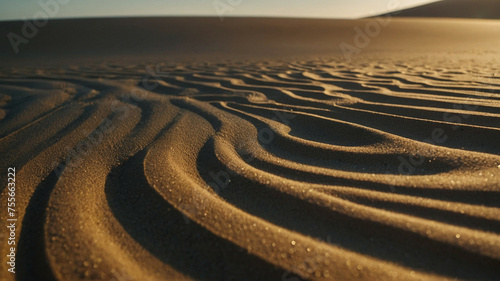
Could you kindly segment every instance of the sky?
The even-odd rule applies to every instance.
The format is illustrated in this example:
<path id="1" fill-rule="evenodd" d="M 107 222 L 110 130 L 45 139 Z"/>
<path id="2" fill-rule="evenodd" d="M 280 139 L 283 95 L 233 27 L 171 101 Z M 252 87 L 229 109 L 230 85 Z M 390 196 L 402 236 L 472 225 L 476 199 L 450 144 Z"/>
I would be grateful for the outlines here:
<path id="1" fill-rule="evenodd" d="M 29 20 L 46 15 L 51 18 L 111 17 L 128 16 L 212 16 L 216 17 L 237 16 L 287 17 L 328 18 L 337 18 L 348 19 L 364 17 L 429 3 L 438 0 L 141 0 L 18 0 L 0 0 L 0 20 L 17 20 L 25 18 Z"/>

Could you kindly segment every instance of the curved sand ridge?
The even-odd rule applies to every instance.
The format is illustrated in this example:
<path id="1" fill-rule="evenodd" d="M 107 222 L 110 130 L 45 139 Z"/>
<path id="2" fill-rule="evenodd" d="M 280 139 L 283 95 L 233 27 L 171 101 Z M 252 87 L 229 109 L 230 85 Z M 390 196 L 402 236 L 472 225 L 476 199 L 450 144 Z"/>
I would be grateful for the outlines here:
<path id="1" fill-rule="evenodd" d="M 17 280 L 186 280 L 304 280 L 492 280 L 500 275 L 500 143 L 500 82 L 497 69 L 442 63 L 428 64 L 369 61 L 349 65 L 335 61 L 261 61 L 162 64 L 155 67 L 105 65 L 46 69 L 12 69 L 0 79 L 1 118 L 0 142 L 3 171 L 10 166 L 16 166 L 18 230 Z M 157 80 L 142 80 L 152 69 Z M 12 281 L 14 276 L 2 271 L 0 276 Z M 5 244 L 0 245 L 2 253 L 8 252 Z M 4 207 L 0 212 L 6 218 Z"/>

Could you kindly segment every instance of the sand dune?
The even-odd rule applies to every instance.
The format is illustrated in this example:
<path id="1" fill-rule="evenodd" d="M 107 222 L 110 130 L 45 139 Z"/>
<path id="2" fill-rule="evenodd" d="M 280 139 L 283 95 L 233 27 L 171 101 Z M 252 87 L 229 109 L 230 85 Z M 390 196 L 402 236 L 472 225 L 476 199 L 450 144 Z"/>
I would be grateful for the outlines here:
<path id="1" fill-rule="evenodd" d="M 424 5 L 403 10 L 395 12 L 394 15 L 401 17 L 428 17 L 451 18 L 466 18 L 489 19 L 500 19 L 500 1 L 496 0 L 443 0 L 440 1 Z"/>
<path id="2" fill-rule="evenodd" d="M 0 69 L 0 156 L 3 170 L 16 166 L 18 229 L 17 277 L 2 269 L 1 280 L 441 280 L 496 280 L 500 274 L 500 94 L 498 58 L 458 51 L 439 58 L 428 50 L 428 58 L 399 52 L 383 57 L 375 49 L 348 63 L 342 56 L 317 58 L 269 59 L 262 58 L 138 64 L 126 61 L 50 66 L 11 66 Z M 0 244 L 1 253 L 8 252 L 6 243 Z M 447 22 L 435 28 L 439 29 L 454 25 Z M 7 217 L 5 208 L 0 209 L 2 220 Z M 2 205 L 7 196 L 2 189 Z M 487 39 L 476 44 L 481 48 Z M 0 260 L 5 265 L 5 254 Z"/>
<path id="3" fill-rule="evenodd" d="M 420 19 L 405 19 L 384 16 L 374 19 L 348 20 L 253 18 L 225 18 L 221 22 L 220 18 L 130 18 L 51 20 L 44 26 L 36 29 L 33 38 L 26 38 L 23 34 L 24 22 L 0 22 L 0 35 L 5 39 L 9 33 L 24 37 L 28 42 L 17 44 L 18 53 L 8 40 L 0 40 L 0 57 L 3 65 L 31 65 L 100 63 L 104 60 L 118 64 L 129 63 L 141 64 L 146 61 L 155 64 L 160 61 L 214 61 L 256 59 L 287 59 L 295 57 L 336 57 L 345 55 L 339 45 L 343 42 L 359 49 L 354 55 L 352 59 L 369 54 L 374 54 L 392 57 L 396 54 L 401 55 L 408 55 L 412 58 L 434 56 L 438 58 L 451 53 L 455 55 L 449 59 L 458 59 L 463 55 L 473 55 L 475 59 L 483 59 L 481 55 L 488 61 L 491 55 L 498 55 L 498 43 L 500 23 L 493 21 L 466 19 L 462 20 Z"/>

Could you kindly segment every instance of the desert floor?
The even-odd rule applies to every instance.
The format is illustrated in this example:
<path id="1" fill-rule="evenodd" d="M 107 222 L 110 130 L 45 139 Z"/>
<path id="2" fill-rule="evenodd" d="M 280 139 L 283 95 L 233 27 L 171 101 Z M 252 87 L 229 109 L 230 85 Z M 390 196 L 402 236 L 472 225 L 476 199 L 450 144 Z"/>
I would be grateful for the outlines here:
<path id="1" fill-rule="evenodd" d="M 19 55 L 7 57 L 0 69 L 0 148 L 2 191 L 0 214 L 3 222 L 7 220 L 7 168 L 16 168 L 16 275 L 7 272 L 9 245 L 1 243 L 2 280 L 439 280 L 496 280 L 500 275 L 500 73 L 498 52 L 500 23 L 494 21 L 420 20 L 394 20 L 349 60 L 338 50 L 339 42 L 354 42 L 356 26 L 364 27 L 373 20 L 303 22 L 283 19 L 290 27 L 282 27 L 279 21 L 263 22 L 230 20 L 212 23 L 230 33 L 213 32 L 218 44 L 206 46 L 212 37 L 191 27 L 186 34 L 167 30 L 160 41 L 145 51 L 138 45 L 120 48 L 109 43 L 126 36 L 125 30 L 111 38 L 95 38 L 97 58 L 92 56 L 91 34 L 63 38 L 51 54 L 49 37 L 67 27 L 58 22 L 46 28 Z M 343 32 L 336 38 L 321 36 L 333 26 Z M 72 52 L 81 36 L 88 47 Z M 161 54 L 161 44 L 176 45 Z M 261 34 L 258 30 L 267 23 L 268 29 Z M 179 37 L 178 44 L 164 43 Z M 199 34 L 201 45 L 193 44 Z M 9 234 L 2 230 L 3 242 Z M 62 59 L 55 63 L 58 51 Z"/>

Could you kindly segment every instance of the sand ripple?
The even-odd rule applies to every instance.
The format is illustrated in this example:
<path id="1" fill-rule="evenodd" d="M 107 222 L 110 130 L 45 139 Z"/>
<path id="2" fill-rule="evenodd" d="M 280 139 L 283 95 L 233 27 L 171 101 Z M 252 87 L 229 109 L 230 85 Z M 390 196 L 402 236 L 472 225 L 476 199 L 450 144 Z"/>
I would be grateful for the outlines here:
<path id="1" fill-rule="evenodd" d="M 472 64 L 367 62 L 349 65 L 333 60 L 159 64 L 155 66 L 105 65 L 44 69 L 14 68 L 0 75 L 0 144 L 3 170 L 12 165 L 17 168 L 19 222 L 23 222 L 18 234 L 18 280 L 238 280 L 493 280 L 500 276 L 500 86 L 497 68 L 475 68 Z M 3 243 L 1 253 L 8 251 Z"/>

